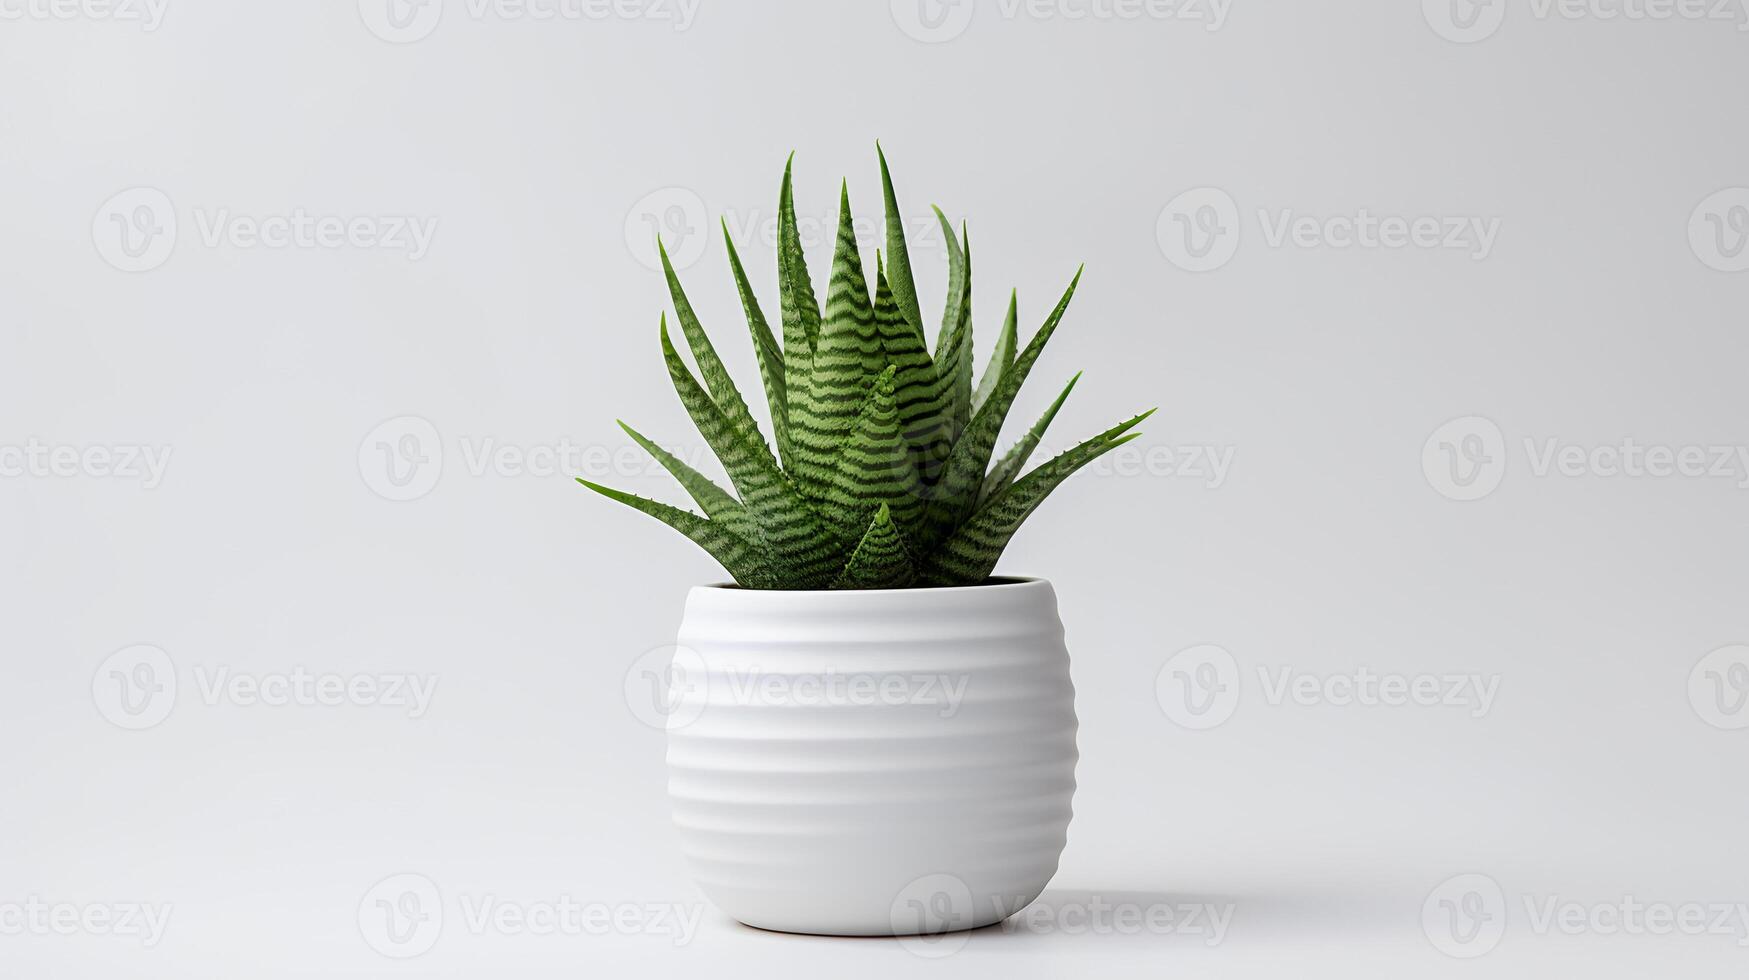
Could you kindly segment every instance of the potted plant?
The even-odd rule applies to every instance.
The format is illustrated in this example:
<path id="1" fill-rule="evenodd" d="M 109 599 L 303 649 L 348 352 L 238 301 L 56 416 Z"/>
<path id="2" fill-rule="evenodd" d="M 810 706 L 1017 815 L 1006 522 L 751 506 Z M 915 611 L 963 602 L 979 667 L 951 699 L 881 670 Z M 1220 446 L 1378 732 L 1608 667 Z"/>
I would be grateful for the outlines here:
<path id="1" fill-rule="evenodd" d="M 669 795 L 685 855 L 706 897 L 743 923 L 774 930 L 837 935 L 927 934 L 989 925 L 1031 903 L 1055 872 L 1071 816 L 1077 729 L 1066 650 L 1052 586 L 1046 580 L 990 577 L 1015 530 L 1066 477 L 1136 435 L 1140 414 L 1023 473 L 1027 463 L 1079 374 L 1010 450 L 990 465 L 1003 421 L 1066 310 L 1080 273 L 1023 348 L 1014 298 L 979 383 L 973 386 L 970 245 L 936 209 L 950 260 L 945 313 L 932 351 L 928 346 L 895 192 L 882 154 L 887 243 L 869 288 L 845 189 L 824 309 L 818 305 L 803 257 L 787 165 L 780 192 L 778 259 L 780 345 L 730 241 L 729 258 L 757 356 L 773 429 L 775 454 L 700 323 L 664 252 L 662 261 L 676 316 L 700 376 L 681 359 L 662 317 L 661 349 L 680 400 L 733 483 L 732 494 L 633 429 L 621 426 L 686 488 L 702 515 L 589 482 L 578 482 L 674 527 L 719 560 L 735 583 L 695 587 L 687 600 L 674 661 L 679 692 L 668 719 Z"/>

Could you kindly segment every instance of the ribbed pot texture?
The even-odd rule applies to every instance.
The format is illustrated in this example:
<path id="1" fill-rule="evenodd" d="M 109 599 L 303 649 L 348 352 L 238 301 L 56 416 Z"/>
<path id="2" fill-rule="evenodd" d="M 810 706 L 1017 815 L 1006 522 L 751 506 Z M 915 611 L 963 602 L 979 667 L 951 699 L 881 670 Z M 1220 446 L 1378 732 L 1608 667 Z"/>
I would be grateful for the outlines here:
<path id="1" fill-rule="evenodd" d="M 1054 591 L 1047 581 L 1011 579 L 973 587 L 912 590 L 788 592 L 700 586 L 689 593 L 675 657 L 677 693 L 668 718 L 669 795 L 684 853 L 703 892 L 719 908 L 745 924 L 779 931 L 856 936 L 925 934 L 981 927 L 1011 915 L 1036 898 L 1056 871 L 1071 817 L 1077 729 L 1068 659 Z"/>

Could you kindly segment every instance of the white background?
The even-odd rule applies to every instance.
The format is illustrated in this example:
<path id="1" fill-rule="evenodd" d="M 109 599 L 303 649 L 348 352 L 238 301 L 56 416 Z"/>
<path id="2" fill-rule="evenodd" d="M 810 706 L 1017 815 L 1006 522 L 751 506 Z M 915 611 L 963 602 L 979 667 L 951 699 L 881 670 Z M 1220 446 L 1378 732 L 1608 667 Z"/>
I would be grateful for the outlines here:
<path id="1" fill-rule="evenodd" d="M 426 4 L 393 21 L 384 2 L 99 4 L 0 1 L 0 603 L 0 973 L 12 977 L 892 975 L 911 968 L 943 975 L 1485 976 L 1743 975 L 1746 933 L 1640 936 L 1611 926 L 1610 906 L 1749 904 L 1748 651 L 1708 652 L 1749 641 L 1745 433 L 1749 40 L 1742 8 L 1574 5 L 1232 0 L 1231 4 L 639 3 L 617 9 Z M 792 148 L 819 275 L 841 175 L 877 246 L 879 137 L 914 222 L 934 203 L 972 227 L 980 336 L 991 337 L 1011 286 L 1031 330 L 1081 261 L 1088 275 L 1014 419 L 1031 419 L 1076 369 L 1088 372 L 1051 433 L 1056 448 L 1156 403 L 1138 459 L 1186 459 L 1185 446 L 1231 453 L 1224 479 L 1145 466 L 1082 473 L 1028 523 L 1000 569 L 1054 580 L 1068 627 L 1082 722 L 1077 816 L 1051 893 L 1058 927 L 983 931 L 934 962 L 895 942 L 809 939 L 753 932 L 699 905 L 666 823 L 661 735 L 628 706 L 627 670 L 672 636 L 686 588 L 722 573 L 679 536 L 574 486 L 574 472 L 677 501 L 664 479 L 620 464 L 619 417 L 684 453 L 701 448 L 664 377 L 654 331 L 666 290 L 649 264 L 650 222 L 667 228 L 693 297 L 753 402 L 759 389 L 715 221 L 725 215 L 769 311 L 776 311 L 770 230 L 783 160 Z M 1497 688 L 1491 704 L 1388 705 L 1270 696 L 1285 668 L 1339 694 L 1346 677 L 1476 675 Z M 345 679 L 414 675 L 437 686 L 422 714 L 369 696 L 273 706 L 210 690 L 216 676 L 266 682 L 299 671 Z M 610 935 L 518 935 L 467 921 L 487 898 L 523 908 L 565 899 L 635 911 Z M 443 920 L 422 956 L 371 934 L 378 883 L 400 873 L 429 879 Z M 1224 936 L 1073 927 L 1097 899 L 1141 908 L 1209 904 L 1232 911 Z M 1494 230 L 1488 247 L 1337 246 L 1360 212 Z M 141 902 L 172 908 L 157 943 L 92 926 L 34 928 L 19 917 L 33 900 L 86 912 Z M 1204 644 L 1228 683 L 1217 727 L 1188 729 L 1169 657 Z M 1611 452 L 1627 442 L 1727 459 L 1724 475 L 1624 475 Z M 1457 945 L 1438 900 L 1474 893 L 1497 932 Z M 944 277 L 938 237 L 913 245 L 927 306 L 938 308 Z M 703 914 L 686 943 L 636 917 L 647 904 Z M 92 449 L 170 453 L 160 474 L 122 472 Z M 250 236 L 299 216 L 331 227 L 269 247 Z M 1580 907 L 1578 935 L 1537 925 L 1549 902 Z"/>

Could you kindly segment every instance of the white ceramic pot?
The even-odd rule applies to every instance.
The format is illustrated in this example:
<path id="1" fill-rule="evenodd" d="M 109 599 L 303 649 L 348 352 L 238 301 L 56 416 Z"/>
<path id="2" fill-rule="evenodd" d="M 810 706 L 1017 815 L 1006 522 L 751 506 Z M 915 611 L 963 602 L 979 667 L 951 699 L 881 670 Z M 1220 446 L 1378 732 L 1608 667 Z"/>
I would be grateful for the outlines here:
<path id="1" fill-rule="evenodd" d="M 927 934 L 988 926 L 1036 899 L 1056 870 L 1071 817 L 1077 729 L 1068 659 L 1054 591 L 1044 580 L 1007 579 L 969 588 L 796 592 L 699 586 L 689 594 L 675 659 L 677 691 L 668 720 L 669 794 L 684 853 L 702 890 L 715 905 L 743 923 L 772 930 L 837 935 Z"/>

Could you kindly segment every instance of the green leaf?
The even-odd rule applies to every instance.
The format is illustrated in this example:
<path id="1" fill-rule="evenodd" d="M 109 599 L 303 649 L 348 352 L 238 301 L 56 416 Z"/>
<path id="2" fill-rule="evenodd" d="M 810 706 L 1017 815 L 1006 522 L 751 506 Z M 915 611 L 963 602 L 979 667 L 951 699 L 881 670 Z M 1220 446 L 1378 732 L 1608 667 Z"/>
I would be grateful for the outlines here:
<path id="1" fill-rule="evenodd" d="M 822 512 L 833 516 L 847 545 L 864 532 L 869 518 L 878 509 L 889 508 L 893 520 L 906 533 L 914 532 L 924 510 L 921 489 L 901 430 L 895 403 L 896 366 L 889 366 L 875 379 L 852 426 L 836 450 L 834 475 L 821 494 Z"/>
<path id="2" fill-rule="evenodd" d="M 991 499 L 928 556 L 919 573 L 925 584 L 940 585 L 974 584 L 987 578 L 1015 532 L 1052 491 L 1077 470 L 1107 452 L 1139 436 L 1129 431 L 1152 413 L 1152 409 L 1114 427 L 1043 464 Z"/>
<path id="3" fill-rule="evenodd" d="M 726 219 L 723 223 L 724 238 L 737 288 L 752 335 L 780 458 L 787 469 L 791 464 L 791 452 L 788 433 L 786 380 L 783 354 L 759 305 L 734 244 L 730 239 Z"/>
<path id="4" fill-rule="evenodd" d="M 908 587 L 915 578 L 915 568 L 897 528 L 891 519 L 888 507 L 883 504 L 875 514 L 847 563 L 832 585 L 832 589 L 883 589 Z"/>
<path id="5" fill-rule="evenodd" d="M 995 390 L 957 441 L 930 506 L 930 514 L 926 523 L 930 541 L 934 541 L 967 518 L 977 503 L 978 495 L 996 440 L 1015 397 L 1065 313 L 1082 274 L 1078 271 L 1055 308 L 1000 380 Z"/>
<path id="6" fill-rule="evenodd" d="M 807 388 L 815 342 L 820 328 L 821 317 L 803 254 L 794 206 L 792 173 L 794 153 L 786 164 L 780 192 L 778 245 L 777 249 L 786 387 L 792 415 L 794 403 Z"/>
<path id="7" fill-rule="evenodd" d="M 1011 449 L 984 479 L 979 497 L 980 501 L 988 500 L 1008 487 L 1023 468 L 1081 376 L 1078 372 L 1068 383 L 1054 402 L 1025 435 Z"/>
<path id="8" fill-rule="evenodd" d="M 1017 333 L 1017 292 L 1011 291 L 1011 298 L 1000 336 L 973 398 L 972 406 L 974 414 L 986 402 L 999 383 L 1003 374 L 1012 366 L 1018 346 Z"/>
<path id="9" fill-rule="evenodd" d="M 776 565 L 781 562 L 798 582 L 816 582 L 835 572 L 836 540 L 778 466 L 763 442 L 749 439 L 732 424 L 689 371 L 673 345 L 663 317 L 660 334 L 664 358 L 678 395 L 701 434 L 723 465 L 757 528 L 760 542 Z"/>
<path id="10" fill-rule="evenodd" d="M 816 501 L 824 501 L 835 477 L 837 449 L 860 412 L 871 381 L 886 367 L 886 356 L 876 328 L 873 308 L 856 241 L 846 184 L 841 189 L 840 216 L 834 260 L 826 306 L 806 391 L 791 406 L 790 424 L 796 476 L 803 492 Z"/>
<path id="11" fill-rule="evenodd" d="M 731 522 L 737 517 L 745 518 L 746 512 L 740 502 L 701 473 L 622 421 L 617 424 L 636 442 L 661 464 L 683 487 L 710 519 Z"/>
<path id="12" fill-rule="evenodd" d="M 778 580 L 768 571 L 758 548 L 721 525 L 675 507 L 578 478 L 577 482 L 602 495 L 627 505 L 659 520 L 677 530 L 696 543 L 720 563 L 739 585 L 750 588 L 775 588 Z"/>
<path id="13" fill-rule="evenodd" d="M 896 304 L 905 321 L 914 331 L 920 344 L 924 341 L 922 317 L 904 233 L 903 221 L 884 153 L 877 141 L 877 153 L 880 165 L 885 211 L 887 268 Z"/>
<path id="14" fill-rule="evenodd" d="M 678 279 L 664 247 L 658 237 L 658 249 L 664 273 L 678 319 L 711 397 L 741 435 L 764 445 L 764 439 L 741 394 L 698 319 Z"/>
<path id="15" fill-rule="evenodd" d="M 971 413 L 972 345 L 971 316 L 971 265 L 968 234 L 962 223 L 963 237 L 956 237 L 945 215 L 937 207 L 935 211 L 948 250 L 949 262 L 949 288 L 934 358 L 945 399 L 945 416 L 951 439 L 957 441 Z"/>
<path id="16" fill-rule="evenodd" d="M 882 340 L 887 362 L 896 368 L 895 397 L 900 426 L 909 447 L 912 463 L 920 479 L 927 485 L 931 474 L 938 473 L 950 450 L 949 434 L 942 422 L 943 394 L 937 383 L 936 370 L 920 333 L 912 330 L 898 308 L 881 263 L 877 260 L 877 286 L 874 307 L 876 329 Z"/>

